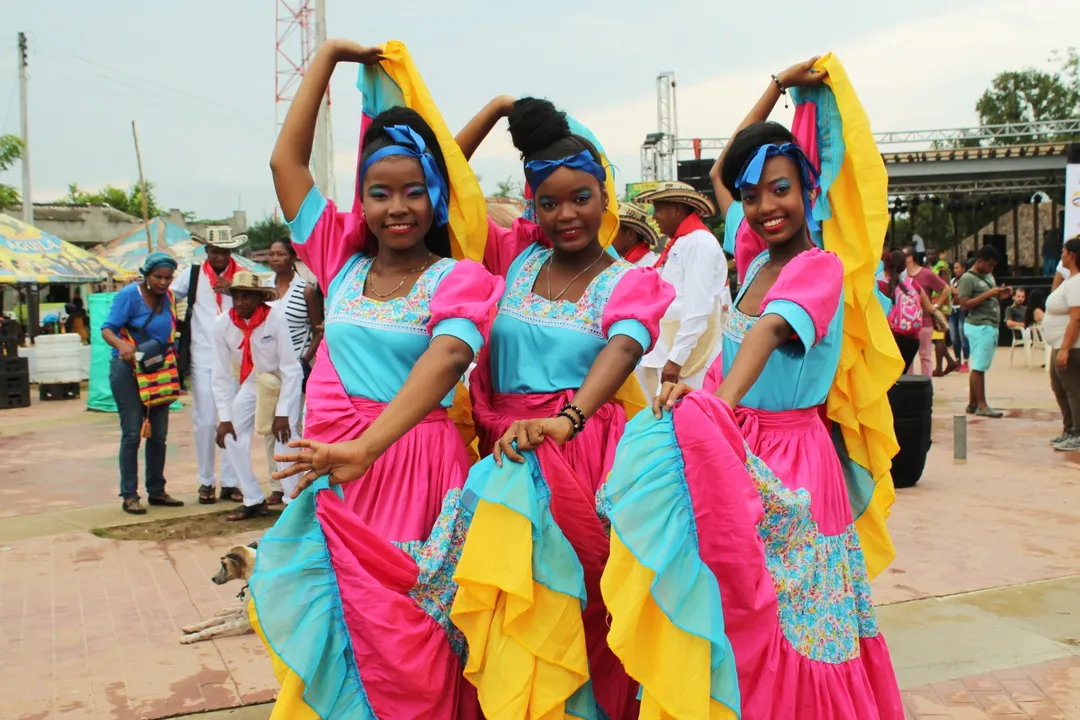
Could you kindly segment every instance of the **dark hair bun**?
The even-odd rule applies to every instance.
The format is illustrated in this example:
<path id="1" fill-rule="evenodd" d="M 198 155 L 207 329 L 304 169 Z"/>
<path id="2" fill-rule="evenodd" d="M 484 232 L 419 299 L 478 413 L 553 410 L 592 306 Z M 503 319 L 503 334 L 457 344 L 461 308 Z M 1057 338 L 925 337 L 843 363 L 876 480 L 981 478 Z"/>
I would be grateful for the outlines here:
<path id="1" fill-rule="evenodd" d="M 764 145 L 771 144 L 781 145 L 785 143 L 795 142 L 794 137 L 788 129 L 776 122 L 758 122 L 748 126 L 736 134 L 729 143 L 721 170 L 721 180 L 726 189 L 738 200 L 739 194 L 736 182 L 745 165 L 758 149 Z"/>
<path id="2" fill-rule="evenodd" d="M 528 158 L 554 145 L 571 137 L 571 131 L 565 113 L 560 111 L 548 100 L 527 97 L 516 101 L 509 117 L 509 131 L 514 145 L 521 154 L 523 159 Z"/>

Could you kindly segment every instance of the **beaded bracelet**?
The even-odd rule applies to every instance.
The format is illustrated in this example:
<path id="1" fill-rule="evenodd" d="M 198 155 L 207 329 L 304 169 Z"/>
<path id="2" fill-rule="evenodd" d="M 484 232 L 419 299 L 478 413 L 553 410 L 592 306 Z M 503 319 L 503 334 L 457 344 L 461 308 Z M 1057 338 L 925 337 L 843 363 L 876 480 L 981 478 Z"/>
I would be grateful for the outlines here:
<path id="1" fill-rule="evenodd" d="M 785 108 L 788 108 L 787 98 L 788 94 L 788 90 L 786 86 L 782 83 L 777 75 L 773 74 L 771 77 L 773 81 L 778 88 L 781 93 L 785 98 Z"/>
<path id="2" fill-rule="evenodd" d="M 554 417 L 562 417 L 570 420 L 572 427 L 572 433 L 569 439 L 573 439 L 583 428 L 583 423 L 579 423 L 572 415 L 564 410 L 562 410 Z"/>
<path id="3" fill-rule="evenodd" d="M 577 414 L 580 420 L 582 427 L 584 426 L 586 420 L 585 416 L 583 412 L 579 407 L 572 403 L 567 403 L 559 410 L 562 411 L 570 410 Z"/>

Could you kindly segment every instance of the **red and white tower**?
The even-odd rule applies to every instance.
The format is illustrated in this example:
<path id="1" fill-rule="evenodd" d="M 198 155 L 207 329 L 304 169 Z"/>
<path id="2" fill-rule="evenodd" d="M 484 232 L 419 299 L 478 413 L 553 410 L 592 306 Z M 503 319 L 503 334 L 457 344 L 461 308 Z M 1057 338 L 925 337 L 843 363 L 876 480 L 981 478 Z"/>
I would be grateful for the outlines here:
<path id="1" fill-rule="evenodd" d="M 323 0 L 275 0 L 276 9 L 275 80 L 275 121 L 279 128 L 315 52 L 326 38 L 325 6 Z M 312 170 L 316 183 L 325 197 L 335 199 L 335 182 L 333 168 L 333 151 L 330 106 L 330 92 L 328 88 L 320 110 L 312 156 Z"/>

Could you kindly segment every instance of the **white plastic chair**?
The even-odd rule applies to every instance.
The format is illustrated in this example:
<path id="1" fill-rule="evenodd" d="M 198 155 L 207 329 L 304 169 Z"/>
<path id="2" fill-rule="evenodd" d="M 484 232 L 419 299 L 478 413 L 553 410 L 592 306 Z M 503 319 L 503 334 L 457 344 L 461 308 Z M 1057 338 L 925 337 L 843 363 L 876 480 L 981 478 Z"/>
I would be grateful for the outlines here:
<path id="1" fill-rule="evenodd" d="M 1020 328 L 1010 328 L 1012 335 L 1012 344 L 1010 350 L 1010 367 L 1013 367 L 1013 358 L 1015 350 L 1019 347 L 1023 347 L 1026 364 L 1028 368 L 1032 367 L 1032 348 L 1031 334 Z"/>
<path id="2" fill-rule="evenodd" d="M 1045 371 L 1049 374 L 1051 370 L 1051 364 L 1053 361 L 1053 352 L 1051 346 L 1046 341 L 1042 330 L 1041 323 L 1037 323 L 1031 327 L 1032 345 L 1037 349 L 1042 349 L 1044 353 L 1044 365 Z"/>

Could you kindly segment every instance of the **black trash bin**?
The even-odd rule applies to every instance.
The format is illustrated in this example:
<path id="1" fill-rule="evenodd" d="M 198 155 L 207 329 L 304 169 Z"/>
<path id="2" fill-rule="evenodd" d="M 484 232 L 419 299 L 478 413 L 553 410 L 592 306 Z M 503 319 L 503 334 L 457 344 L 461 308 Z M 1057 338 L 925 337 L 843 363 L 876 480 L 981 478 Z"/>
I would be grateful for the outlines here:
<path id="1" fill-rule="evenodd" d="M 900 450 L 893 459 L 892 476 L 895 488 L 907 488 L 916 485 L 923 473 L 927 455 L 931 445 L 933 389 L 931 378 L 923 376 L 903 375 L 888 393 L 894 419 L 894 429 Z"/>

